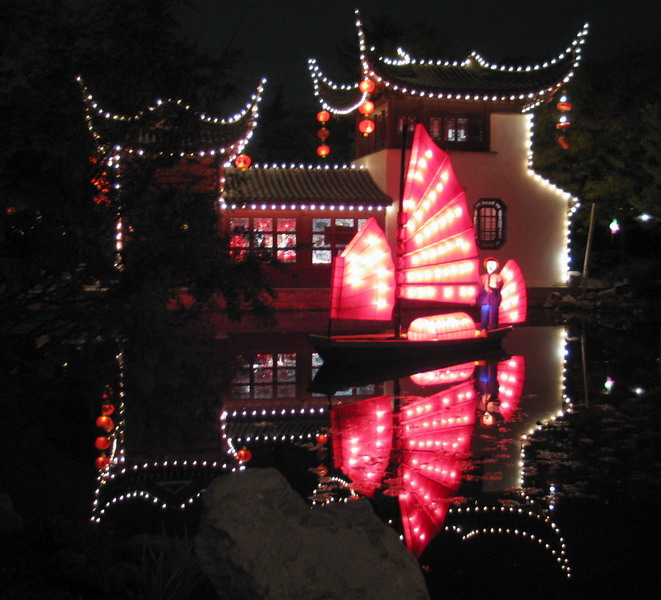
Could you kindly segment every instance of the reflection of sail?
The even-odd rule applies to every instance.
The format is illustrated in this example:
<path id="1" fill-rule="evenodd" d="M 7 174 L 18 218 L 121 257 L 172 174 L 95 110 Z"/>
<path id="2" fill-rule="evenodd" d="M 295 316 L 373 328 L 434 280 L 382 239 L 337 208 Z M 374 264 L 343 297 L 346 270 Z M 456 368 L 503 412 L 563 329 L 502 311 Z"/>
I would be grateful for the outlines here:
<path id="1" fill-rule="evenodd" d="M 471 216 L 468 210 L 465 193 L 454 174 L 449 155 L 437 146 L 422 125 L 416 125 L 411 156 L 404 194 L 405 223 L 402 261 L 403 279 L 400 295 L 404 298 L 457 303 L 470 303 L 476 296 L 479 277 L 476 244 Z"/>
<path id="2" fill-rule="evenodd" d="M 449 506 L 450 499 L 455 496 L 461 482 L 462 473 L 459 463 L 466 455 L 470 448 L 475 419 L 476 399 L 473 381 L 447 389 L 429 397 L 421 398 L 407 405 L 400 414 L 401 444 L 402 449 L 400 465 L 405 491 L 399 498 L 404 533 L 407 548 L 418 557 L 441 528 Z"/>
<path id="3" fill-rule="evenodd" d="M 420 373 L 412 374 L 410 378 L 412 382 L 420 386 L 429 386 L 455 384 L 465 381 L 473 376 L 475 365 L 475 361 L 465 363 L 446 367 Z"/>
<path id="4" fill-rule="evenodd" d="M 413 383 L 445 385 L 456 381 L 455 376 L 465 380 L 426 397 L 407 396 L 408 403 L 396 414 L 392 411 L 390 396 L 381 396 L 331 408 L 331 425 L 335 467 L 342 470 L 352 481 L 352 489 L 369 497 L 390 477 L 399 501 L 402 526 L 407 547 L 418 557 L 441 528 L 449 507 L 461 484 L 465 461 L 470 452 L 477 415 L 483 408 L 478 409 L 485 396 L 495 404 L 488 409 L 499 411 L 504 421 L 511 420 L 517 409 L 522 395 L 525 373 L 525 359 L 519 355 L 505 360 L 472 362 L 446 367 L 440 371 L 410 375 Z M 396 467 L 396 473 L 387 469 Z"/>
<path id="5" fill-rule="evenodd" d="M 384 233 L 374 218 L 370 218 L 333 263 L 331 308 L 330 317 L 344 319 L 379 320 L 391 320 L 395 296 L 395 280 L 392 254 Z"/>
<path id="6" fill-rule="evenodd" d="M 392 447 L 392 435 L 393 423 L 390 396 L 381 396 L 335 407 L 331 411 L 332 443 L 334 466 L 342 470 L 353 481 L 352 488 L 369 498 L 380 485 L 387 468 Z"/>
<path id="7" fill-rule="evenodd" d="M 516 355 L 505 361 L 498 363 L 497 375 L 498 385 L 498 395 L 500 402 L 500 413 L 505 421 L 510 420 L 518 408 L 523 389 L 525 374 L 525 360 L 524 356 Z"/>
<path id="8" fill-rule="evenodd" d="M 470 447 L 475 418 L 476 398 L 473 381 L 446 389 L 431 396 L 417 399 L 406 406 L 399 415 L 399 427 L 396 434 L 397 458 L 403 490 L 399 496 L 405 540 L 410 551 L 418 555 L 441 528 L 450 501 L 461 483 L 461 470 L 458 464 Z M 389 396 L 382 396 L 336 407 L 331 410 L 331 425 L 335 466 L 352 479 L 352 488 L 370 497 L 381 484 L 387 469 L 392 447 L 393 431 L 393 416 Z"/>
<path id="9" fill-rule="evenodd" d="M 506 263 L 500 273 L 504 280 L 504 285 L 501 292 L 502 298 L 501 304 L 499 310 L 499 322 L 501 325 L 518 323 L 522 323 L 526 320 L 527 312 L 527 295 L 524 277 L 516 261 L 510 259 Z"/>

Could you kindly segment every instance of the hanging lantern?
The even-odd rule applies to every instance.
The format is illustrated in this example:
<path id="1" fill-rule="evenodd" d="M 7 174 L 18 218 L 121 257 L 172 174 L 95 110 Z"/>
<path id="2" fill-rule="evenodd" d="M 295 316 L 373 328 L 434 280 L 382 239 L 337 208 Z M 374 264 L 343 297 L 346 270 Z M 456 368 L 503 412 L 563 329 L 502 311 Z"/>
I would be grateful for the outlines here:
<path id="1" fill-rule="evenodd" d="M 362 114 L 366 116 L 370 115 L 374 110 L 375 106 L 373 102 L 369 100 L 367 100 L 361 104 L 358 109 L 358 111 Z"/>
<path id="2" fill-rule="evenodd" d="M 562 112 L 566 112 L 572 110 L 572 105 L 566 93 L 562 93 L 556 106 L 557 109 Z"/>
<path id="3" fill-rule="evenodd" d="M 375 122 L 369 119 L 365 119 L 359 122 L 358 128 L 361 133 L 366 136 L 372 133 L 375 129 Z"/>
<path id="4" fill-rule="evenodd" d="M 252 458 L 252 452 L 245 447 L 244 447 L 237 452 L 237 457 L 240 462 L 243 463 L 249 462 Z"/>
<path id="5" fill-rule="evenodd" d="M 322 465 L 321 465 L 316 468 L 316 473 L 321 477 L 322 477 L 326 476 L 328 472 L 328 468 L 326 466 Z"/>
<path id="6" fill-rule="evenodd" d="M 108 416 L 102 415 L 104 416 L 99 416 L 96 420 L 96 426 L 108 432 L 112 431 L 115 427 L 114 421 Z"/>
<path id="7" fill-rule="evenodd" d="M 250 156 L 246 154 L 240 154 L 235 160 L 235 166 L 242 171 L 244 171 L 251 166 L 252 160 Z"/>
<path id="8" fill-rule="evenodd" d="M 330 132 L 329 131 L 326 127 L 323 127 L 318 130 L 317 135 L 317 136 L 321 141 L 325 141 L 329 136 Z"/>
<path id="9" fill-rule="evenodd" d="M 316 437 L 317 443 L 324 445 L 328 442 L 328 435 L 325 433 L 318 433 Z"/>
<path id="10" fill-rule="evenodd" d="M 110 459 L 105 455 L 101 455 L 95 460 L 95 464 L 98 469 L 101 470 L 105 469 L 109 464 L 110 463 Z"/>
<path id="11" fill-rule="evenodd" d="M 571 126 L 571 122 L 568 116 L 563 114 L 564 115 L 561 115 L 557 124 L 556 123 L 556 128 L 560 129 L 564 129 L 569 127 Z"/>
<path id="12" fill-rule="evenodd" d="M 103 404 L 101 407 L 101 414 L 105 416 L 107 416 L 112 415 L 115 411 L 115 406 L 111 404 Z"/>
<path id="13" fill-rule="evenodd" d="M 103 436 L 100 436 L 96 438 L 95 443 L 95 447 L 99 450 L 106 450 L 110 445 L 110 441 L 107 437 Z"/>
<path id="14" fill-rule="evenodd" d="M 560 136 L 557 141 L 561 148 L 565 149 L 565 150 L 569 148 L 571 144 L 570 143 L 568 139 L 564 136 Z"/>
<path id="15" fill-rule="evenodd" d="M 362 93 L 371 94 L 375 89 L 376 85 L 374 81 L 370 79 L 363 79 L 359 84 L 359 89 Z"/>
<path id="16" fill-rule="evenodd" d="M 321 110 L 323 111 L 318 112 L 316 116 L 317 120 L 321 123 L 323 124 L 329 121 L 330 117 L 330 112 L 326 110 Z"/>
<path id="17" fill-rule="evenodd" d="M 330 148 L 327 144 L 323 144 L 318 147 L 316 151 L 318 156 L 325 158 L 330 152 Z"/>

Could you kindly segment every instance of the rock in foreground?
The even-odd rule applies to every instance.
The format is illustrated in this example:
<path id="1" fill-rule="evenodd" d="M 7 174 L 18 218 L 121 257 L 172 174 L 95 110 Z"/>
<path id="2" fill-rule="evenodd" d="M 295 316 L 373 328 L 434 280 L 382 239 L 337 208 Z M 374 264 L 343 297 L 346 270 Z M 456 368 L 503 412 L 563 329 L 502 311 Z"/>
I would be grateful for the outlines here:
<path id="1" fill-rule="evenodd" d="M 220 598 L 224 600 L 423 600 L 429 597 L 418 563 L 399 540 L 397 534 L 377 518 L 368 502 L 364 500 L 311 509 L 289 485 L 285 478 L 275 469 L 249 469 L 245 472 L 219 477 L 211 483 L 204 495 L 205 512 L 195 546 L 196 553 L 203 569 L 212 581 Z"/>

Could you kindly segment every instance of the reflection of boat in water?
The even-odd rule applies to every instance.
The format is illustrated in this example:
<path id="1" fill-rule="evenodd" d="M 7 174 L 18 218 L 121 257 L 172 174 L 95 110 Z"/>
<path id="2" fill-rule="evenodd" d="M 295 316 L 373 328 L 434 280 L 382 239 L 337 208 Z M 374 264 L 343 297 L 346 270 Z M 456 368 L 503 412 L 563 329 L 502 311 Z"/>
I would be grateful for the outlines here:
<path id="1" fill-rule="evenodd" d="M 501 348 L 499 344 L 495 344 L 493 348 L 476 351 L 471 351 L 463 346 L 456 348 L 445 356 L 414 356 L 409 354 L 393 359 L 386 359 L 382 356 L 373 361 L 360 360 L 350 361 L 335 360 L 331 358 L 326 360 L 316 373 L 309 387 L 310 391 L 314 393 L 334 394 L 340 390 L 380 382 L 427 371 L 444 370 L 462 363 L 474 363 L 478 361 L 504 361 L 509 355 Z M 372 351 L 372 356 L 378 355 L 376 351 Z"/>
<path id="2" fill-rule="evenodd" d="M 333 263 L 330 319 L 393 321 L 394 334 L 338 336 L 313 335 L 309 338 L 316 351 L 326 360 L 350 363 L 358 361 L 395 360 L 406 358 L 440 357 L 458 351 L 478 351 L 496 347 L 511 329 L 509 325 L 525 321 L 527 303 L 524 278 L 515 260 L 507 261 L 498 277 L 502 298 L 498 310 L 500 327 L 481 332 L 470 316 L 462 311 L 414 319 L 405 334 L 401 334 L 401 301 L 407 300 L 469 306 L 474 304 L 481 289 L 492 289 L 493 279 L 483 282 L 480 277 L 478 255 L 474 229 L 465 194 L 454 173 L 448 154 L 438 148 L 424 128 L 418 124 L 415 131 L 406 181 L 399 207 L 397 252 L 395 261 L 385 234 L 374 218 L 369 219 Z"/>

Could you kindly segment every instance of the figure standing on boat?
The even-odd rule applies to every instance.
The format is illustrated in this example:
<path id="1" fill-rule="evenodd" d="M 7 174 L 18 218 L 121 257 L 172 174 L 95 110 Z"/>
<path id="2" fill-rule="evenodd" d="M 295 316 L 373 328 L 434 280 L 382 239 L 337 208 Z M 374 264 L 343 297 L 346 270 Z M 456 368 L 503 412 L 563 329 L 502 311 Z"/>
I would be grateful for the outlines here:
<path id="1" fill-rule="evenodd" d="M 498 260 L 493 257 L 489 257 L 484 260 L 484 266 L 486 270 L 486 274 L 482 275 L 481 280 L 482 287 L 476 302 L 481 306 L 481 330 L 489 330 L 498 328 L 498 318 L 499 308 L 502 297 L 501 293 L 504 283 L 504 277 L 497 272 L 500 266 Z"/>

